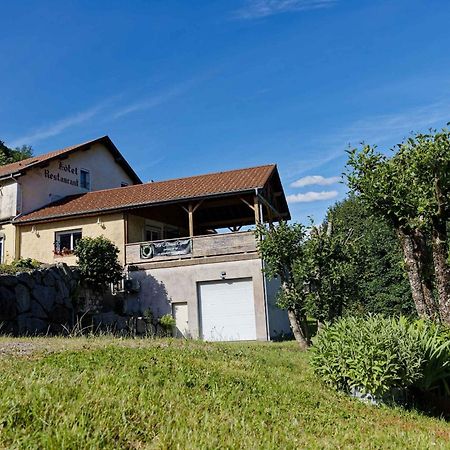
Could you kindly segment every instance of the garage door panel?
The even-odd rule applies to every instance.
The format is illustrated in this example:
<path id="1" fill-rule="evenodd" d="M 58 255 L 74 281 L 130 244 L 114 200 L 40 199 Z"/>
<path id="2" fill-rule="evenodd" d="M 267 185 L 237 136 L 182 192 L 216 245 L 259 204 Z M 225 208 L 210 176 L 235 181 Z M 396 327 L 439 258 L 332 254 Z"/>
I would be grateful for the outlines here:
<path id="1" fill-rule="evenodd" d="M 205 340 L 216 341 L 241 340 L 256 340 L 255 310 L 254 305 L 253 283 L 251 279 L 243 279 L 199 284 L 199 304 L 200 308 L 202 336 Z"/>

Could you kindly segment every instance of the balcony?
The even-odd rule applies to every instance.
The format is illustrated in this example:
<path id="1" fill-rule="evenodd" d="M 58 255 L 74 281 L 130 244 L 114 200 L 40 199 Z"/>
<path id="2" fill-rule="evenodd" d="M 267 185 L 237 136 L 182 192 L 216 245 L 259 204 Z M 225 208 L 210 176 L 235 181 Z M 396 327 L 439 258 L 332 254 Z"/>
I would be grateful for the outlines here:
<path id="1" fill-rule="evenodd" d="M 132 264 L 151 263 L 182 260 L 189 260 L 230 255 L 244 255 L 248 254 L 256 255 L 257 251 L 255 237 L 253 231 L 238 232 L 206 235 L 157 241 L 131 243 L 126 245 L 126 264 Z"/>

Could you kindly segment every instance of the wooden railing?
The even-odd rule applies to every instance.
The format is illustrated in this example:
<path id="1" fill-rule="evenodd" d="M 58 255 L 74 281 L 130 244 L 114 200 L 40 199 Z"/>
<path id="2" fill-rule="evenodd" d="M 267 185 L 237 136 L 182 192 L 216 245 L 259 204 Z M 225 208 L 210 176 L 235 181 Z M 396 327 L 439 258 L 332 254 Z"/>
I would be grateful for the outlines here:
<path id="1" fill-rule="evenodd" d="M 215 256 L 239 254 L 252 253 L 256 253 L 256 241 L 253 231 L 197 236 L 190 238 L 186 238 L 172 239 L 160 241 L 131 243 L 126 244 L 126 264 L 134 264 L 174 260 L 201 258 Z M 160 248 L 166 245 L 172 249 L 162 256 L 156 251 L 152 251 L 152 244 Z M 184 254 L 171 254 L 171 250 L 176 248 L 177 241 L 180 241 L 180 248 L 183 247 Z M 186 245 L 186 241 L 190 239 L 189 245 Z"/>

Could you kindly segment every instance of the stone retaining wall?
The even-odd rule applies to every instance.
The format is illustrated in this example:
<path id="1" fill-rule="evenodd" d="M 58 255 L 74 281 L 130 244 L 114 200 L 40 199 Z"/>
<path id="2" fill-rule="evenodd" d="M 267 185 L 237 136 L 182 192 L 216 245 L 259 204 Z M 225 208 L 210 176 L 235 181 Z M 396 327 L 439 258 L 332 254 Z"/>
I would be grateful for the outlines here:
<path id="1" fill-rule="evenodd" d="M 17 335 L 36 334 L 59 334 L 64 332 L 66 328 L 72 328 L 74 321 L 74 304 L 73 300 L 79 284 L 79 274 L 77 270 L 69 267 L 65 264 L 58 264 L 53 266 L 37 269 L 33 271 L 14 274 L 0 274 L 0 333 Z"/>

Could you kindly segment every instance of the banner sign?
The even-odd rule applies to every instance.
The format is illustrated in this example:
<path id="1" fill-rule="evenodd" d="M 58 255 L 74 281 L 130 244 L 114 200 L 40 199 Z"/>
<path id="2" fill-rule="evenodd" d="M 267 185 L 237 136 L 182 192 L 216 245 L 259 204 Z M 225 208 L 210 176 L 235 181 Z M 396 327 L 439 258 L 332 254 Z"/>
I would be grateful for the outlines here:
<path id="1" fill-rule="evenodd" d="M 154 257 L 166 256 L 170 256 L 187 255 L 192 253 L 192 242 L 190 238 L 186 239 L 182 239 L 141 244 L 140 253 L 141 259 L 150 259 Z"/>

